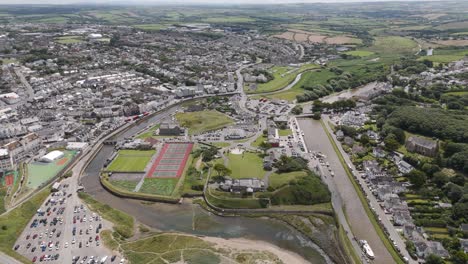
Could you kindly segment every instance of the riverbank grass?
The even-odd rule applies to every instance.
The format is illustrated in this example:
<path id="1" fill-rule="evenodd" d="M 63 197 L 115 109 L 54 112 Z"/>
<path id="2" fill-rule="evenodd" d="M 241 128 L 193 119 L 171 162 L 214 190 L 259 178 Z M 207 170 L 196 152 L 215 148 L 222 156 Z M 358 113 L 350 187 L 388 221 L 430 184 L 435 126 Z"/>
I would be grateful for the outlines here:
<path id="1" fill-rule="evenodd" d="M 18 207 L 12 210 L 6 214 L 0 216 L 0 226 L 1 230 L 0 235 L 0 251 L 1 251 L 25 263 L 29 263 L 30 261 L 13 250 L 14 244 L 28 223 L 35 214 L 37 210 L 48 196 L 50 194 L 50 190 L 46 188 Z"/>
<path id="2" fill-rule="evenodd" d="M 90 208 L 91 210 L 96 212 L 106 219 L 114 224 L 114 229 L 118 234 L 124 238 L 131 238 L 134 234 L 134 219 L 133 217 L 106 204 L 104 204 L 96 200 L 91 196 L 81 191 L 78 195 Z"/>

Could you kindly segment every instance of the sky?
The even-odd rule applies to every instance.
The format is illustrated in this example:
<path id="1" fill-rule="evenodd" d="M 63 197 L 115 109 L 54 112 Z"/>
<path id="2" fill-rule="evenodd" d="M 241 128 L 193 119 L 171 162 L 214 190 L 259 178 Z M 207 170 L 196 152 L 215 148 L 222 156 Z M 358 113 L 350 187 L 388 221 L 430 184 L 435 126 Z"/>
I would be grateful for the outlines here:
<path id="1" fill-rule="evenodd" d="M 379 2 L 390 1 L 388 0 L 135 0 L 126 1 L 116 0 L 17 0 L 13 1 L 9 0 L 0 0 L 0 4 L 62 4 L 85 3 L 102 4 L 123 3 L 130 4 L 134 3 L 135 5 L 142 4 L 274 4 L 297 3 L 324 3 L 347 2 Z M 412 0 L 396 0 L 399 1 L 414 1 Z"/>

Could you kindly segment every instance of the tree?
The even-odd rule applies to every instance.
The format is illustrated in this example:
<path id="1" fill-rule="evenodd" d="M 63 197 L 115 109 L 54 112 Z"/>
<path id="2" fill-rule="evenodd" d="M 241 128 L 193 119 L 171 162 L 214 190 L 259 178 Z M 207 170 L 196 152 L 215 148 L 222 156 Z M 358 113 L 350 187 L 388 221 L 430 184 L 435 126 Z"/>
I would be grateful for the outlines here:
<path id="1" fill-rule="evenodd" d="M 270 143 L 263 141 L 259 144 L 259 147 L 264 153 L 273 146 Z"/>
<path id="2" fill-rule="evenodd" d="M 217 172 L 218 176 L 226 176 L 231 174 L 232 172 L 231 170 L 222 164 L 220 163 L 218 163 L 214 165 L 213 169 Z"/>
<path id="3" fill-rule="evenodd" d="M 463 196 L 463 188 L 455 184 L 451 183 L 448 183 L 446 187 L 446 194 L 448 198 L 453 202 L 451 203 L 455 203 L 460 200 Z"/>
<path id="4" fill-rule="evenodd" d="M 398 149 L 400 144 L 399 143 L 397 140 L 395 135 L 393 134 L 389 134 L 384 140 L 385 146 L 388 151 L 394 151 Z"/>
<path id="5" fill-rule="evenodd" d="M 367 134 L 363 134 L 362 136 L 361 134 L 360 141 L 363 145 L 367 145 L 370 141 L 370 139 L 368 135 Z"/>
<path id="6" fill-rule="evenodd" d="M 430 255 L 426 257 L 425 262 L 427 264 L 444 264 L 444 262 L 442 258 L 434 254 L 430 254 Z"/>
<path id="7" fill-rule="evenodd" d="M 448 176 L 441 172 L 435 172 L 432 181 L 440 188 L 444 186 L 449 180 Z"/>
<path id="8" fill-rule="evenodd" d="M 299 115 L 302 114 L 303 110 L 303 107 L 300 105 L 296 105 L 291 111 L 291 113 L 295 115 Z"/>
<path id="9" fill-rule="evenodd" d="M 414 188 L 418 189 L 422 187 L 426 182 L 427 177 L 426 176 L 424 172 L 415 169 L 405 175 L 405 176 L 409 178 L 410 183 L 412 184 Z"/>

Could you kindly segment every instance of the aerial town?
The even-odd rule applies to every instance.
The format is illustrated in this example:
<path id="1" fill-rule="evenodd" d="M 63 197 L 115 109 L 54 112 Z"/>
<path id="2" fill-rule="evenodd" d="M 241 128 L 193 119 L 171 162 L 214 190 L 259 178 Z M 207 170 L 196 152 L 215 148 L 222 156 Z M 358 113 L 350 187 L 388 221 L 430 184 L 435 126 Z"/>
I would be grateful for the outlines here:
<path id="1" fill-rule="evenodd" d="M 446 4 L 434 1 L 430 7 L 441 9 L 439 17 L 420 3 L 409 1 L 408 19 L 396 15 L 392 8 L 403 12 L 407 7 L 384 2 L 363 8 L 358 3 L 336 4 L 271 5 L 267 10 L 278 13 L 279 25 L 258 6 L 234 7 L 230 13 L 219 7 L 179 6 L 137 8 L 72 6 L 57 10 L 52 7 L 0 6 L 0 263 L 283 263 L 447 263 L 462 264 L 468 262 L 468 24 L 458 7 L 468 5 L 455 1 Z M 386 19 L 373 16 L 380 8 Z"/>

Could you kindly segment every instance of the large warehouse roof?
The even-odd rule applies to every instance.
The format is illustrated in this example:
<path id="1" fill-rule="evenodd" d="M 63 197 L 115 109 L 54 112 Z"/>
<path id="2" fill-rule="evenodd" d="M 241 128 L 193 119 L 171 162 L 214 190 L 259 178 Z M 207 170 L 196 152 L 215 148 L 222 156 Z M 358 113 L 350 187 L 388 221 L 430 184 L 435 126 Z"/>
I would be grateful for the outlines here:
<path id="1" fill-rule="evenodd" d="M 41 158 L 42 161 L 47 162 L 51 162 L 64 156 L 64 153 L 61 151 L 55 150 L 50 152 Z"/>

